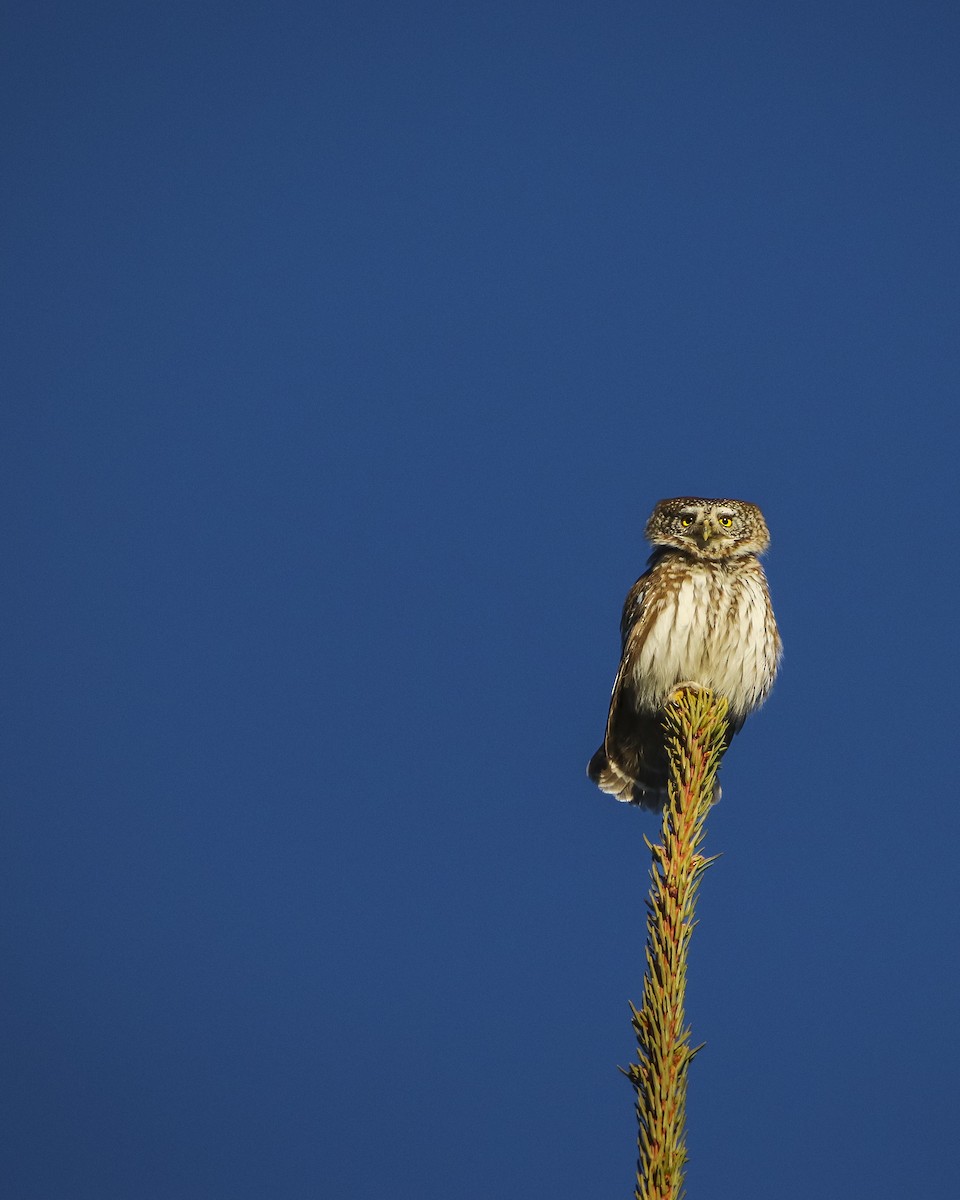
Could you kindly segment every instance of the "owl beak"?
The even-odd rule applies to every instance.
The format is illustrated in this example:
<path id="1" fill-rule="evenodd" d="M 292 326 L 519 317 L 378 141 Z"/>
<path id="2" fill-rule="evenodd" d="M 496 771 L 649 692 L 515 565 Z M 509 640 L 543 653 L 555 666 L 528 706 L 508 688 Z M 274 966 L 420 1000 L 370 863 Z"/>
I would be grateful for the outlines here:
<path id="1" fill-rule="evenodd" d="M 704 520 L 701 530 L 700 539 L 703 546 L 706 546 L 712 539 L 717 531 L 709 518 Z"/>

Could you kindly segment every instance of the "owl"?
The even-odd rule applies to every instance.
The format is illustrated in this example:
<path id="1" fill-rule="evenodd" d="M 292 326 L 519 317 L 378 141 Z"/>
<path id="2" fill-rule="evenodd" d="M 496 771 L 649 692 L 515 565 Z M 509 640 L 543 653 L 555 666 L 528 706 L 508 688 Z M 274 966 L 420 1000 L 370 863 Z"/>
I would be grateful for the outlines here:
<path id="1" fill-rule="evenodd" d="M 758 557 L 769 545 L 769 532 L 759 508 L 739 500 L 683 497 L 659 501 L 646 525 L 645 536 L 654 547 L 647 569 L 627 594 L 621 621 L 622 656 L 612 693 L 604 741 L 588 764 L 588 776 L 602 790 L 624 800 L 658 812 L 667 799 L 668 762 L 662 718 L 665 702 L 682 685 L 700 685 L 727 699 L 728 727 L 725 749 L 748 715 L 765 700 L 774 681 L 782 647 L 771 605 L 767 581 Z"/>

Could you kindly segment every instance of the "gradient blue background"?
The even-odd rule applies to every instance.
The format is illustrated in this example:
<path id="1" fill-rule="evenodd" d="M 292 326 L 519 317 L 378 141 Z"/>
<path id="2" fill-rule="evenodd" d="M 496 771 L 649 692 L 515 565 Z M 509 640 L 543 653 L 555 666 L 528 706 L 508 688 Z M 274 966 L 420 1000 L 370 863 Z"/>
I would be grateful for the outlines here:
<path id="1" fill-rule="evenodd" d="M 949 3 L 506 3 L 30 3 L 5 7 L 0 67 L 3 108 L 2 685 L 0 1191 L 11 1200 L 621 1197 L 632 1193 L 635 1130 L 630 1087 L 615 1069 L 634 1054 L 626 1001 L 640 999 L 647 851 L 657 822 L 598 794 L 583 773 L 604 727 L 623 594 L 644 566 L 643 522 L 657 498 L 684 493 L 743 497 L 762 505 L 774 535 L 767 565 L 787 653 L 774 697 L 730 750 L 707 848 L 723 856 L 705 879 L 692 957 L 689 1012 L 702 1052 L 690 1075 L 690 1198 L 951 1195 L 960 1069 L 957 836 L 957 500 L 960 280 L 960 12 Z"/>

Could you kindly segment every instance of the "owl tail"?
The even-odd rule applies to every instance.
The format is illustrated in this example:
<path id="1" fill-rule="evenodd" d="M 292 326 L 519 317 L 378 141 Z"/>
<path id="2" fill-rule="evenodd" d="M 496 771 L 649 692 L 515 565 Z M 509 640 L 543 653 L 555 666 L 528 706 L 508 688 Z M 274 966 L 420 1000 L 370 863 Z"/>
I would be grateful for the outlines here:
<path id="1" fill-rule="evenodd" d="M 629 776 L 609 759 L 605 746 L 601 746 L 590 760 L 587 769 L 587 775 L 601 790 L 616 797 L 621 802 L 630 803 L 650 811 L 661 812 L 668 798 L 667 787 L 641 782 Z"/>

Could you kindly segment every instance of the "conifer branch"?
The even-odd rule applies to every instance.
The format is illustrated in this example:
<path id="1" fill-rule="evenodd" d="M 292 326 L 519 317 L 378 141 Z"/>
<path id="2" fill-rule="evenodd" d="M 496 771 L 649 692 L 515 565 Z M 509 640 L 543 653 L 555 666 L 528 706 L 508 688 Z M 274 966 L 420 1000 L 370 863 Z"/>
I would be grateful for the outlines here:
<path id="1" fill-rule="evenodd" d="M 713 860 L 699 853 L 705 836 L 705 820 L 715 797 L 716 774 L 725 745 L 727 703 L 706 690 L 683 688 L 666 705 L 665 724 L 670 765 L 669 800 L 662 815 L 661 844 L 646 842 L 652 853 L 651 884 L 647 907 L 646 967 L 641 1008 L 631 1007 L 639 1060 L 624 1071 L 635 1088 L 638 1131 L 637 1200 L 682 1200 L 686 1149 L 685 1103 L 688 1068 L 700 1046 L 691 1048 L 684 1006 L 688 954 L 700 877 Z"/>

